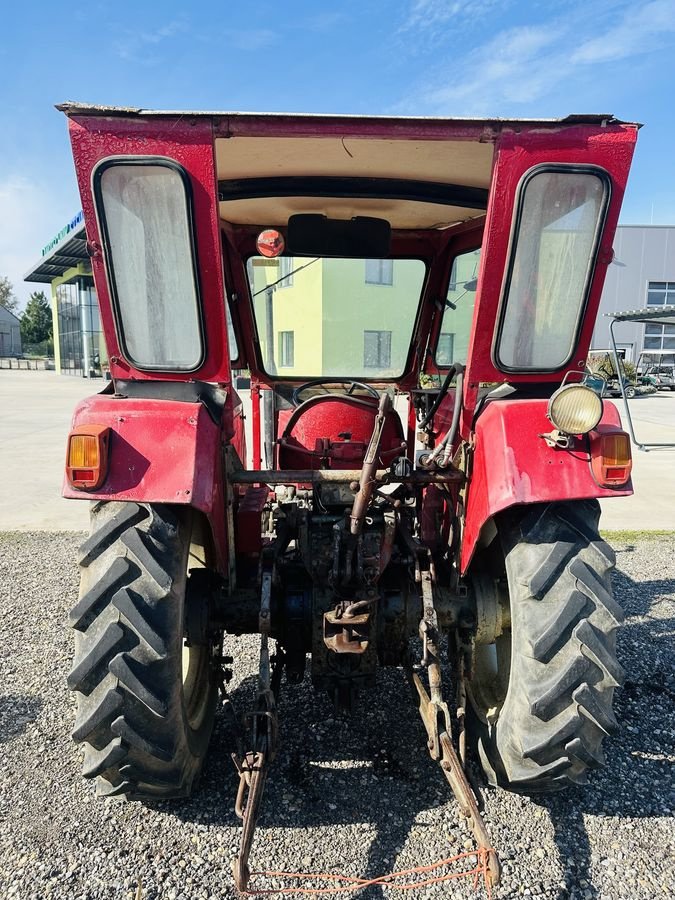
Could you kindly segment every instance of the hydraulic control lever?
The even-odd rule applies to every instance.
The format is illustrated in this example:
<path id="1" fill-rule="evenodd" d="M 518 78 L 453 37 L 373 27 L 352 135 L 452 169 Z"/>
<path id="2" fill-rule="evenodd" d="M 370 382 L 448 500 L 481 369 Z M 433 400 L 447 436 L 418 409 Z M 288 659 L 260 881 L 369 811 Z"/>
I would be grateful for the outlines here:
<path id="1" fill-rule="evenodd" d="M 352 535 L 357 536 L 361 533 L 367 510 L 376 488 L 375 476 L 377 471 L 381 441 L 387 416 L 393 407 L 390 395 L 385 391 L 381 396 L 373 431 L 366 453 L 359 481 L 359 489 L 354 501 L 350 519 L 350 531 Z"/>

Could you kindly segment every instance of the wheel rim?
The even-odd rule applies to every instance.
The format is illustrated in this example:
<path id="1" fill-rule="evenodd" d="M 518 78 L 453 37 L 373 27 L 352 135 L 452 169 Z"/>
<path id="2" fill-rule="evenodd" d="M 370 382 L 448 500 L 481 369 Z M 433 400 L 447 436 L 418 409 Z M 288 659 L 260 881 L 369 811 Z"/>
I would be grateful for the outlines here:
<path id="1" fill-rule="evenodd" d="M 475 711 L 481 720 L 489 725 L 496 722 L 507 694 L 511 664 L 511 629 L 499 636 L 493 644 L 477 645 L 474 652 L 474 671 L 469 688 Z"/>
<path id="2" fill-rule="evenodd" d="M 511 630 L 510 607 L 508 590 L 501 580 L 480 571 L 471 579 L 476 603 L 477 623 L 476 642 L 474 647 L 472 676 L 467 685 L 467 693 L 476 714 L 484 724 L 495 724 L 507 696 L 511 667 Z"/>
<path id="3" fill-rule="evenodd" d="M 211 663 L 213 648 L 211 644 L 189 644 L 184 637 L 182 648 L 182 688 L 184 709 L 190 728 L 195 731 L 199 729 L 208 713 L 210 705 Z M 208 567 L 209 556 L 202 528 L 193 521 L 187 564 L 187 570 Z"/>

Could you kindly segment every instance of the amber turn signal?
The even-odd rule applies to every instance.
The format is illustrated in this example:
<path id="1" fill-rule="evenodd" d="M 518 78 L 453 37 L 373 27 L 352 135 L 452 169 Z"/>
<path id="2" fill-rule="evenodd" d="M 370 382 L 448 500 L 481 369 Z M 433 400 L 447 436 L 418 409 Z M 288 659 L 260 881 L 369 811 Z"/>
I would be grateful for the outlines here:
<path id="1" fill-rule="evenodd" d="M 605 486 L 622 486 L 629 480 L 632 468 L 632 457 L 629 434 L 621 431 L 594 434 L 591 438 L 591 465 L 594 476 L 598 483 Z"/>
<path id="2" fill-rule="evenodd" d="M 108 453 L 110 434 L 110 428 L 106 426 L 93 425 L 81 426 L 69 435 L 68 442 L 66 465 L 67 478 L 73 488 L 84 490 L 94 490 L 102 484 L 107 474 L 108 464 Z"/>

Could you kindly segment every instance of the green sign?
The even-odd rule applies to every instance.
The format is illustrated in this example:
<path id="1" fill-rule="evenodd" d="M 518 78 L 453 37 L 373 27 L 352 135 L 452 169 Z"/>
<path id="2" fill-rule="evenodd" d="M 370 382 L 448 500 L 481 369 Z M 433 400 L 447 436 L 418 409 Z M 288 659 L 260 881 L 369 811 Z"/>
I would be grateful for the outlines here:
<path id="1" fill-rule="evenodd" d="M 74 231 L 83 224 L 83 213 L 81 210 L 65 227 L 61 229 L 41 251 L 41 256 L 43 257 L 47 255 L 59 244 Z"/>

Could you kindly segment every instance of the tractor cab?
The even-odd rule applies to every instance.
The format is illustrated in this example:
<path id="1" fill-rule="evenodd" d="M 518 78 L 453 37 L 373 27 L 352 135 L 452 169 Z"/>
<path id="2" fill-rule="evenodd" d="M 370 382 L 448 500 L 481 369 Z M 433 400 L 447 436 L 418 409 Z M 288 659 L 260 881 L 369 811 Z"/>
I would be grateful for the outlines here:
<path id="1" fill-rule="evenodd" d="M 79 703 L 74 737 L 85 747 L 85 772 L 104 794 L 140 799 L 186 796 L 203 768 L 219 692 L 237 658 L 237 635 L 261 634 L 259 689 L 244 747 L 234 756 L 241 777 L 237 808 L 245 824 L 234 880 L 245 890 L 255 817 L 279 735 L 282 684 L 293 690 L 308 677 L 346 715 L 386 665 L 401 667 L 414 689 L 428 744 L 467 814 L 493 882 L 500 870 L 463 768 L 472 752 L 492 785 L 536 793 L 580 782 L 603 760 L 601 742 L 616 726 L 610 703 L 622 673 L 615 657 L 615 632 L 622 615 L 611 594 L 612 552 L 598 534 L 599 499 L 632 493 L 630 445 L 615 407 L 584 383 L 585 364 L 638 129 L 605 114 L 538 121 L 159 112 L 65 104 L 112 377 L 111 387 L 77 407 L 68 444 L 64 495 L 92 501 L 92 531 L 81 552 L 82 589 L 71 618 L 76 635 L 75 664 L 69 680 Z M 442 687 L 441 660 L 448 661 L 457 710 L 452 714 Z"/>

